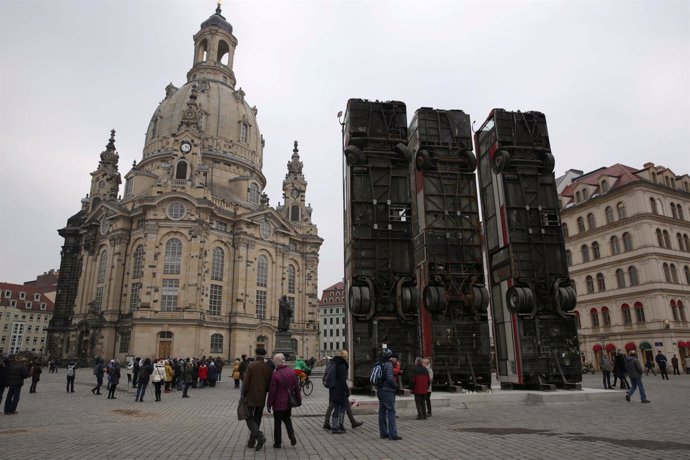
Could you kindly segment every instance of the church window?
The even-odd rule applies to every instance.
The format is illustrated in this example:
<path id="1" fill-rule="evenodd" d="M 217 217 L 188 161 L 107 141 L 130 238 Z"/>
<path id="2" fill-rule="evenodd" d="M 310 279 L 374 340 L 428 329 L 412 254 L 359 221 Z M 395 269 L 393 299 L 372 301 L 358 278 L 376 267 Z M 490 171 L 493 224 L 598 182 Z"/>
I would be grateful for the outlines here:
<path id="1" fill-rule="evenodd" d="M 222 248 L 216 247 L 213 251 L 212 270 L 211 279 L 217 281 L 222 281 L 224 276 L 224 252 Z"/>
<path id="2" fill-rule="evenodd" d="M 295 293 L 296 281 L 296 271 L 294 266 L 290 264 L 287 269 L 287 281 L 288 293 L 294 294 Z"/>
<path id="3" fill-rule="evenodd" d="M 100 311 L 102 307 L 104 295 L 104 286 L 98 286 L 96 289 L 95 298 L 93 302 L 93 307 L 98 311 Z"/>
<path id="4" fill-rule="evenodd" d="M 662 231 L 661 230 L 657 228 L 656 231 L 657 242 L 659 246 L 663 248 L 664 247 L 664 243 Z"/>
<path id="5" fill-rule="evenodd" d="M 615 273 L 616 274 L 617 286 L 619 289 L 627 287 L 626 286 L 624 271 L 622 269 L 618 269 Z"/>
<path id="6" fill-rule="evenodd" d="M 261 236 L 264 240 L 268 240 L 271 236 L 272 232 L 272 228 L 270 222 L 269 224 L 268 220 L 264 220 L 260 225 L 260 232 Z"/>
<path id="7" fill-rule="evenodd" d="M 161 311 L 174 311 L 178 307 L 179 279 L 162 279 L 161 300 Z"/>
<path id="8" fill-rule="evenodd" d="M 210 288 L 209 303 L 209 314 L 217 316 L 221 314 L 222 292 L 222 286 L 215 284 L 211 284 Z"/>
<path id="9" fill-rule="evenodd" d="M 141 278 L 143 274 L 144 254 L 144 246 L 140 243 L 136 248 L 134 252 L 133 262 L 132 277 L 134 279 Z"/>
<path id="10" fill-rule="evenodd" d="M 99 264 L 97 278 L 97 283 L 104 283 L 107 265 L 107 253 L 105 250 L 101 252 L 99 259 Z"/>
<path id="11" fill-rule="evenodd" d="M 125 198 L 132 196 L 133 192 L 133 178 L 130 178 L 126 180 L 125 191 Z"/>
<path id="12" fill-rule="evenodd" d="M 604 326 L 611 326 L 611 321 L 609 309 L 605 306 L 601 308 L 602 317 Z"/>
<path id="13" fill-rule="evenodd" d="M 266 291 L 262 290 L 256 290 L 256 315 L 258 319 L 266 319 Z"/>
<path id="14" fill-rule="evenodd" d="M 240 142 L 246 144 L 248 143 L 249 127 L 248 123 L 242 122 L 240 125 Z"/>
<path id="15" fill-rule="evenodd" d="M 260 199 L 260 192 L 259 187 L 256 183 L 252 183 L 249 185 L 248 194 L 248 201 L 252 203 L 259 203 Z"/>
<path id="16" fill-rule="evenodd" d="M 681 205 L 679 204 L 677 207 L 678 219 L 681 220 L 685 220 L 685 219 Z"/>
<path id="17" fill-rule="evenodd" d="M 179 239 L 173 238 L 166 243 L 164 261 L 164 274 L 175 274 L 179 275 L 181 270 L 182 243 Z"/>
<path id="18" fill-rule="evenodd" d="M 157 137 L 158 123 L 159 121 L 158 117 L 154 117 L 152 121 L 151 136 L 153 138 Z"/>
<path id="19" fill-rule="evenodd" d="M 645 323 L 646 321 L 644 309 L 643 304 L 637 301 L 634 305 L 635 310 L 636 314 L 636 319 L 637 323 Z"/>
<path id="20" fill-rule="evenodd" d="M 605 208 L 606 222 L 609 224 L 614 222 L 614 215 L 612 207 L 609 206 Z"/>
<path id="21" fill-rule="evenodd" d="M 586 285 L 587 293 L 593 293 L 594 291 L 594 286 L 593 279 L 591 276 L 587 276 L 585 282 L 586 280 Z"/>
<path id="22" fill-rule="evenodd" d="M 129 306 L 129 311 L 132 312 L 139 306 L 140 301 L 140 297 L 141 283 L 133 283 L 131 287 L 130 299 Z"/>
<path id="23" fill-rule="evenodd" d="M 620 254 L 621 250 L 620 249 L 620 243 L 618 237 L 614 235 L 614 236 L 611 237 L 610 241 L 611 251 L 612 255 L 615 255 Z"/>
<path id="24" fill-rule="evenodd" d="M 589 254 L 589 249 L 587 245 L 583 245 L 581 248 L 581 252 L 582 262 L 584 263 L 589 262 L 590 259 Z"/>
<path id="25" fill-rule="evenodd" d="M 632 286 L 636 286 L 639 284 L 639 280 L 637 271 L 636 267 L 632 266 L 628 268 L 628 273 L 630 281 L 630 285 Z"/>
<path id="26" fill-rule="evenodd" d="M 602 273 L 598 273 L 596 277 L 597 278 L 597 282 L 598 290 L 601 291 L 605 291 L 606 287 L 605 286 L 605 279 L 603 274 Z"/>
<path id="27" fill-rule="evenodd" d="M 266 287 L 267 285 L 268 263 L 267 257 L 264 255 L 259 255 L 257 259 L 257 286 Z"/>
<path id="28" fill-rule="evenodd" d="M 676 266 L 673 264 L 670 265 L 671 278 L 672 282 L 676 284 L 678 284 L 679 283 Z"/>
<path id="29" fill-rule="evenodd" d="M 666 263 L 663 264 L 663 269 L 664 277 L 665 281 L 669 283 L 671 282 L 671 278 L 669 265 Z"/>
<path id="30" fill-rule="evenodd" d="M 290 219 L 291 221 L 295 221 L 295 222 L 299 221 L 299 216 L 300 212 L 299 207 L 298 205 L 293 205 L 291 208 Z"/>
<path id="31" fill-rule="evenodd" d="M 185 161 L 179 161 L 176 166 L 176 174 L 174 178 L 183 180 L 187 179 L 187 162 Z"/>
<path id="32" fill-rule="evenodd" d="M 223 336 L 220 334 L 216 333 L 211 336 L 211 340 L 210 349 L 211 353 L 222 353 L 223 351 Z"/>
<path id="33" fill-rule="evenodd" d="M 563 224 L 561 226 L 563 235 L 565 238 L 569 237 L 569 232 L 568 227 L 566 223 L 561 223 Z"/>
<path id="34" fill-rule="evenodd" d="M 220 231 L 225 232 L 227 232 L 227 224 L 223 222 L 216 222 L 215 224 L 215 228 Z"/>
<path id="35" fill-rule="evenodd" d="M 572 266 L 572 254 L 570 250 L 566 250 L 566 259 L 567 265 L 568 267 Z"/>
<path id="36" fill-rule="evenodd" d="M 125 330 L 127 331 L 122 331 L 120 334 L 120 343 L 119 352 L 122 353 L 128 353 L 129 349 L 131 335 L 131 331 L 129 330 Z"/>
<path id="37" fill-rule="evenodd" d="M 672 247 L 669 232 L 666 230 L 663 231 L 663 235 L 665 246 L 665 248 L 670 249 L 672 249 Z"/>
<path id="38" fill-rule="evenodd" d="M 625 252 L 632 251 L 633 247 L 631 234 L 627 232 L 626 232 L 622 234 L 623 244 L 623 248 Z"/>
<path id="39" fill-rule="evenodd" d="M 626 218 L 626 211 L 624 203 L 620 202 L 617 205 L 618 220 L 622 219 Z"/>
<path id="40" fill-rule="evenodd" d="M 175 220 L 179 220 L 184 217 L 186 213 L 186 209 L 183 203 L 179 202 L 173 202 L 168 206 L 167 213 L 169 218 Z"/>
<path id="41" fill-rule="evenodd" d="M 590 311 L 590 315 L 593 329 L 594 328 L 598 328 L 599 326 L 599 319 L 598 312 L 596 308 L 592 308 Z"/>
<path id="42" fill-rule="evenodd" d="M 577 220 L 578 233 L 581 233 L 585 231 L 586 230 L 585 227 L 584 219 L 582 217 L 578 217 Z"/>
<path id="43" fill-rule="evenodd" d="M 295 298 L 291 296 L 288 296 L 287 298 L 292 310 L 292 314 L 290 316 L 290 322 L 293 323 L 295 322 Z"/>
<path id="44" fill-rule="evenodd" d="M 589 228 L 589 230 L 592 230 L 596 228 L 596 224 L 594 215 L 591 213 L 590 212 L 587 216 L 587 220 Z"/>
<path id="45" fill-rule="evenodd" d="M 593 259 L 595 260 L 600 258 L 600 247 L 598 243 L 599 242 L 595 242 L 593 243 L 592 244 L 592 251 Z"/>
<path id="46" fill-rule="evenodd" d="M 218 44 L 217 62 L 225 65 L 229 65 L 229 46 L 225 41 L 221 40 Z"/>
<path id="47" fill-rule="evenodd" d="M 651 210 L 653 214 L 658 214 L 658 210 L 656 201 L 654 198 L 650 198 L 650 200 Z"/>

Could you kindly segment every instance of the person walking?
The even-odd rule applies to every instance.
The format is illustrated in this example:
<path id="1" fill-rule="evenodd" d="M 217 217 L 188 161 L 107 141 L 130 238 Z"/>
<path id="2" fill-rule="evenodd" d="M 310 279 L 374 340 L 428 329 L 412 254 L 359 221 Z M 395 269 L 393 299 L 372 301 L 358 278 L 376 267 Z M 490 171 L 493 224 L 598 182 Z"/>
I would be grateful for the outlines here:
<path id="1" fill-rule="evenodd" d="M 273 361 L 275 368 L 272 374 L 268 394 L 267 409 L 269 413 L 274 409 L 274 448 L 278 449 L 282 447 L 282 424 L 285 424 L 286 430 L 292 446 L 296 445 L 297 441 L 294 430 L 291 418 L 291 407 L 289 403 L 289 396 L 291 393 L 297 401 L 301 402 L 301 393 L 297 378 L 292 370 L 287 366 L 285 357 L 281 352 L 274 356 Z"/>
<path id="2" fill-rule="evenodd" d="M 161 389 L 165 381 L 166 374 L 165 371 L 165 363 L 161 358 L 154 366 L 152 376 L 152 380 L 154 387 L 155 397 L 155 401 L 157 402 L 161 401 Z"/>
<path id="3" fill-rule="evenodd" d="M 642 382 L 642 373 L 643 371 L 635 350 L 631 350 L 629 355 L 625 357 L 626 370 L 631 382 L 631 388 L 626 393 L 625 398 L 627 402 L 630 402 L 632 396 L 639 386 L 641 401 L 643 403 L 647 403 L 651 402 L 647 399 L 644 386 Z"/>
<path id="4" fill-rule="evenodd" d="M 171 393 L 171 388 L 174 377 L 174 371 L 173 367 L 170 362 L 170 360 L 165 360 L 164 369 L 165 367 L 165 388 L 164 393 Z"/>
<path id="5" fill-rule="evenodd" d="M 21 357 L 13 364 L 9 367 L 9 371 L 7 377 L 7 384 L 8 390 L 4 407 L 4 413 L 8 415 L 13 415 L 18 413 L 16 410 L 20 399 L 21 389 L 24 383 L 24 381 L 29 375 L 29 371 Z"/>
<path id="6" fill-rule="evenodd" d="M 76 367 L 77 367 L 75 362 L 70 362 L 67 364 L 66 379 L 67 377 L 66 386 L 66 392 L 70 393 L 74 393 L 74 385 L 76 374 Z"/>
<path id="7" fill-rule="evenodd" d="M 342 434 L 346 432 L 344 428 L 344 420 L 346 409 L 349 404 L 347 382 L 348 370 L 349 366 L 347 362 L 348 354 L 346 350 L 341 350 L 338 356 L 333 358 L 335 377 L 335 385 L 329 389 L 329 403 L 333 405 L 333 410 L 330 423 L 331 427 L 332 434 Z"/>
<path id="8" fill-rule="evenodd" d="M 129 360 L 126 363 L 126 372 L 128 385 L 131 386 L 132 384 L 132 377 L 134 364 L 133 361 Z"/>
<path id="9" fill-rule="evenodd" d="M 434 373 L 433 375 L 433 370 L 431 366 L 431 359 L 428 357 L 423 360 L 423 364 L 429 373 L 430 381 L 427 393 L 425 397 L 426 411 L 426 417 L 432 417 L 431 402 L 431 396 L 433 381 Z"/>
<path id="10" fill-rule="evenodd" d="M 233 364 L 232 377 L 234 380 L 234 389 L 239 389 L 240 387 L 240 370 L 239 372 L 240 365 L 240 361 L 238 357 L 234 362 Z"/>
<path id="11" fill-rule="evenodd" d="M 185 398 L 189 398 L 188 393 L 188 388 L 192 385 L 193 379 L 193 374 L 194 364 L 189 357 L 185 361 L 183 369 L 182 376 L 184 385 L 182 397 Z"/>
<path id="12" fill-rule="evenodd" d="M 31 366 L 30 371 L 31 380 L 32 382 L 30 386 L 30 393 L 36 393 L 37 384 L 40 380 L 41 372 L 42 374 L 42 369 L 38 362 L 34 362 Z"/>
<path id="13" fill-rule="evenodd" d="M 104 361 L 99 357 L 98 357 L 94 366 L 93 374 L 96 376 L 97 381 L 96 386 L 92 388 L 91 392 L 96 395 L 101 395 L 100 389 L 103 383 L 104 367 Z"/>
<path id="14" fill-rule="evenodd" d="M 613 389 L 611 382 L 611 372 L 613 369 L 613 365 L 606 352 L 605 351 L 602 355 L 600 362 L 600 369 L 602 370 L 603 378 L 603 384 L 605 389 Z"/>
<path id="15" fill-rule="evenodd" d="M 679 366 L 679 360 L 676 354 L 674 354 L 671 361 L 674 375 L 680 375 Z"/>
<path id="16" fill-rule="evenodd" d="M 202 389 L 206 386 L 206 384 L 208 376 L 208 367 L 205 362 L 205 361 L 202 360 L 199 365 L 198 370 L 199 387 Z"/>
<path id="17" fill-rule="evenodd" d="M 246 423 L 249 430 L 250 434 L 247 446 L 258 451 L 262 448 L 266 441 L 266 437 L 260 428 L 263 411 L 266 404 L 266 398 L 269 388 L 273 371 L 265 362 L 266 349 L 258 348 L 256 352 L 255 362 L 249 365 L 245 373 L 241 391 L 241 396 L 245 398 L 245 403 L 247 407 L 247 414 Z M 239 368 L 239 359 L 237 362 Z"/>
<path id="18" fill-rule="evenodd" d="M 141 359 L 138 357 L 136 357 L 133 364 L 133 379 L 132 384 L 133 388 L 138 388 L 138 377 L 141 364 Z"/>
<path id="19" fill-rule="evenodd" d="M 138 371 L 137 388 L 137 392 L 135 398 L 135 402 L 143 402 L 143 397 L 145 393 L 151 375 L 153 371 L 153 367 L 150 358 L 146 358 L 140 366 Z"/>
<path id="20" fill-rule="evenodd" d="M 424 367 L 422 357 L 417 357 L 415 361 L 415 366 L 412 370 L 411 387 L 412 392 L 414 395 L 415 403 L 417 411 L 417 420 L 425 420 L 426 418 L 425 398 L 429 388 L 430 380 L 428 370 Z"/>
<path id="21" fill-rule="evenodd" d="M 654 370 L 654 362 L 653 360 L 648 358 L 645 364 L 646 372 L 645 376 L 648 376 L 650 371 L 651 371 L 654 376 L 656 376 L 656 374 Z"/>
<path id="22" fill-rule="evenodd" d="M 617 379 L 620 379 L 620 389 L 629 389 L 630 387 L 626 377 L 626 373 L 625 358 L 623 354 L 621 349 L 618 349 L 615 357 L 614 358 L 614 382 L 613 386 L 615 387 Z"/>
<path id="23" fill-rule="evenodd" d="M 208 371 L 208 383 L 210 388 L 214 388 L 216 385 L 216 383 L 218 375 L 218 370 L 213 360 L 209 360 Z"/>
<path id="24" fill-rule="evenodd" d="M 690 356 L 687 356 L 685 359 L 686 374 L 690 374 Z"/>
<path id="25" fill-rule="evenodd" d="M 385 348 L 382 353 L 381 361 L 383 365 L 383 384 L 377 388 L 377 397 L 379 401 L 379 430 L 381 439 L 388 439 L 397 441 L 403 439 L 398 434 L 397 429 L 395 403 L 395 397 L 398 387 L 393 370 L 393 364 L 391 360 L 393 353 L 391 349 Z"/>
<path id="26" fill-rule="evenodd" d="M 115 392 L 120 380 L 121 376 L 121 371 L 118 360 L 113 360 L 110 365 L 108 370 L 109 380 L 108 394 L 107 399 L 117 399 L 115 396 Z"/>
<path id="27" fill-rule="evenodd" d="M 662 378 L 662 380 L 669 380 L 668 374 L 667 371 L 667 359 L 665 355 L 663 354 L 661 350 L 658 350 L 658 352 L 655 358 L 655 360 L 659 368 L 660 374 Z"/>
<path id="28" fill-rule="evenodd" d="M 8 359 L 0 360 L 0 404 L 2 403 L 5 389 L 7 386 L 8 375 L 10 370 L 11 365 L 11 361 Z"/>

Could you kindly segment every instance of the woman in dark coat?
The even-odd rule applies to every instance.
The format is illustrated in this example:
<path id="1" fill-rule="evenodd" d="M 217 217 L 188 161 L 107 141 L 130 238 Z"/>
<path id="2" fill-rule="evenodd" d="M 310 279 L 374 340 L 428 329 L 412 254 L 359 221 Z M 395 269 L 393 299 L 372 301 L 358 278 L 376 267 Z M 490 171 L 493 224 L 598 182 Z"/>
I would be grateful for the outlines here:
<path id="1" fill-rule="evenodd" d="M 135 401 L 143 402 L 143 397 L 145 393 L 150 377 L 153 372 L 152 362 L 150 358 L 146 358 L 143 363 L 140 367 L 138 377 L 138 386 Z"/>
<path id="2" fill-rule="evenodd" d="M 348 354 L 346 350 L 341 350 L 338 356 L 333 358 L 335 365 L 335 385 L 329 389 L 329 401 L 333 403 L 334 409 L 331 418 L 331 432 L 334 434 L 340 434 L 345 433 L 344 425 L 344 419 L 346 412 L 346 406 L 349 402 L 347 385 L 348 367 L 349 367 L 347 362 Z"/>
<path id="3" fill-rule="evenodd" d="M 117 361 L 116 360 L 110 368 L 109 371 L 110 386 L 108 388 L 109 392 L 108 393 L 107 399 L 117 399 L 115 396 L 115 392 L 121 376 L 121 370 Z"/>

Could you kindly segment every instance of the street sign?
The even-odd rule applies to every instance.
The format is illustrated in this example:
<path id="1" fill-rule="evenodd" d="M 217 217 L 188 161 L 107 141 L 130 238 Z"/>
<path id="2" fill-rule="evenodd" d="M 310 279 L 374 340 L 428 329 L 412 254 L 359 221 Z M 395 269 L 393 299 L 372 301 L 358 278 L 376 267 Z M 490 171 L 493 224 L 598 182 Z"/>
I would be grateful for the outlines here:
<path id="1" fill-rule="evenodd" d="M 661 347 L 663 346 L 663 342 L 655 342 L 655 347 Z"/>

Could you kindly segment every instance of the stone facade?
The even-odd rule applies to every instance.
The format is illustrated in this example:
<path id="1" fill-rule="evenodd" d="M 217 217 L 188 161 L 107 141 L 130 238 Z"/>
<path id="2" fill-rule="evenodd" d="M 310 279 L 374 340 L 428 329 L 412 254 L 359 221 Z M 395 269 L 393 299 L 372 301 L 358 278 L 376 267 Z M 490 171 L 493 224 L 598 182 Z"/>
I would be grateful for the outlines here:
<path id="1" fill-rule="evenodd" d="M 690 338 L 690 241 L 690 176 L 676 174 L 665 167 L 647 163 L 641 170 L 619 164 L 599 169 L 572 179 L 564 187 L 560 195 L 562 209 L 561 216 L 571 276 L 575 281 L 578 294 L 579 337 L 584 360 L 593 362 L 597 369 L 601 352 L 637 348 L 644 362 L 661 349 L 669 360 L 674 354 L 684 358 L 690 350 L 684 346 Z"/>
<path id="2" fill-rule="evenodd" d="M 38 355 L 43 355 L 46 351 L 48 325 L 52 317 L 54 305 L 51 299 L 37 288 L 29 286 L 7 283 L 0 283 L 0 356 L 15 354 L 19 352 L 31 352 Z"/>
<path id="3" fill-rule="evenodd" d="M 271 351 L 277 327 L 279 297 L 286 294 L 296 310 L 291 329 L 296 354 L 318 347 L 317 288 L 318 256 L 322 241 L 311 219 L 312 211 L 305 200 L 307 187 L 296 141 L 283 186 L 284 204 L 273 208 L 263 191 L 267 183 L 262 173 L 264 140 L 256 122 L 257 109 L 247 104 L 243 89 L 236 89 L 232 62 L 237 41 L 219 7 L 194 37 L 194 64 L 183 87 L 166 86 L 165 97 L 151 117 L 141 161 L 126 174 L 122 198 L 114 131 L 92 175 L 90 194 L 82 202 L 82 208 L 59 233 L 65 238 L 56 303 L 56 316 L 50 327 L 51 356 L 62 358 L 103 356 L 123 359 L 126 355 L 149 356 L 220 356 L 231 359 L 263 346 Z"/>
<path id="4" fill-rule="evenodd" d="M 320 341 L 319 358 L 323 358 L 327 356 L 334 357 L 340 349 L 347 349 L 346 342 L 347 338 L 346 327 L 345 292 L 344 282 L 339 282 L 323 290 L 319 306 L 320 336 Z"/>

